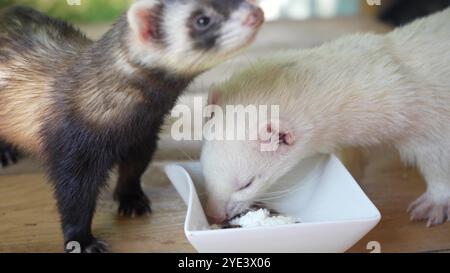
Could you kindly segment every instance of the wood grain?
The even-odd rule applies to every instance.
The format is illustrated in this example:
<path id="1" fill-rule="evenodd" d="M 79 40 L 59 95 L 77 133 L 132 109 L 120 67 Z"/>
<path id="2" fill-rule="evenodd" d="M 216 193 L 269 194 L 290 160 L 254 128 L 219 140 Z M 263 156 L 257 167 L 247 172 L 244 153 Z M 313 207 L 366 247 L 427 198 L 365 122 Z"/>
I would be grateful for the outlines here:
<path id="1" fill-rule="evenodd" d="M 368 242 L 375 241 L 380 242 L 382 252 L 444 252 L 450 250 L 450 223 L 427 229 L 424 223 L 410 222 L 406 209 L 407 205 L 424 191 L 424 183 L 415 169 L 403 167 L 394 157 L 388 157 L 384 151 L 378 155 L 371 153 L 361 181 L 361 186 L 382 213 L 382 219 L 379 225 L 350 250 L 350 252 L 369 252 L 365 249 Z M 152 200 L 153 213 L 150 217 L 127 219 L 117 216 L 116 212 L 117 206 L 112 200 L 111 191 L 114 185 L 114 176 L 109 186 L 103 193 L 94 222 L 93 229 L 95 234 L 108 242 L 112 251 L 117 252 L 193 252 L 194 250 L 184 236 L 183 227 L 186 207 L 163 173 L 161 168 L 168 162 L 156 162 L 145 174 L 143 182 L 145 192 Z M 57 212 L 50 185 L 42 174 L 26 174 L 24 175 L 8 175 L 0 176 L 0 252 L 62 252 L 62 236 L 60 231 Z"/>
<path id="2" fill-rule="evenodd" d="M 98 237 L 107 241 L 113 252 L 193 252 L 192 248 L 184 237 L 183 226 L 186 207 L 161 170 L 162 164 L 156 164 L 146 172 L 143 183 L 145 191 L 152 201 L 152 207 L 154 211 L 151 216 L 140 218 L 127 218 L 119 217 L 116 213 L 117 205 L 112 199 L 111 189 L 114 185 L 115 175 L 111 180 L 110 186 L 104 190 L 93 224 L 93 231 Z M 29 174 L 25 175 L 12 175 L 0 176 L 0 252 L 59 252 L 63 251 L 63 245 L 56 206 L 50 185 L 42 174 Z"/>
<path id="3" fill-rule="evenodd" d="M 421 176 L 415 168 L 408 168 L 403 165 L 396 154 L 381 148 L 369 152 L 370 156 L 367 160 L 363 176 L 359 181 L 361 186 L 365 192 L 381 212 L 382 219 L 378 226 L 374 229 L 349 251 L 354 252 L 367 252 L 366 247 L 368 242 L 372 241 L 376 241 L 380 243 L 382 252 L 445 252 L 450 250 L 450 222 L 435 227 L 427 228 L 425 222 L 411 222 L 408 214 L 406 210 L 409 204 L 422 194 L 425 190 L 425 184 Z"/>

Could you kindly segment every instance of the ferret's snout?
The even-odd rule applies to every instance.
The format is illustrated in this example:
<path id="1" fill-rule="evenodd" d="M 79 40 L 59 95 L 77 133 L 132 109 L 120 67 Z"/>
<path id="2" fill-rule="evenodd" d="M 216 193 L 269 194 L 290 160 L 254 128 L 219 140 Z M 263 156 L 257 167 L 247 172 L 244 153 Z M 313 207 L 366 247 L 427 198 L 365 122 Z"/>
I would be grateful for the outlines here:
<path id="1" fill-rule="evenodd" d="M 263 23 L 265 19 L 264 17 L 264 13 L 262 9 L 256 6 L 252 6 L 250 11 L 248 15 L 245 20 L 244 19 L 243 25 L 251 27 L 259 27 Z"/>
<path id="2" fill-rule="evenodd" d="M 215 217 L 207 215 L 208 221 L 211 224 L 221 224 L 225 222 L 228 218 L 229 217 Z"/>
<path id="3" fill-rule="evenodd" d="M 210 223 L 214 224 L 218 224 L 222 223 L 229 218 L 224 208 L 222 208 L 215 203 L 211 202 L 213 201 L 208 201 L 206 208 L 206 214 Z"/>

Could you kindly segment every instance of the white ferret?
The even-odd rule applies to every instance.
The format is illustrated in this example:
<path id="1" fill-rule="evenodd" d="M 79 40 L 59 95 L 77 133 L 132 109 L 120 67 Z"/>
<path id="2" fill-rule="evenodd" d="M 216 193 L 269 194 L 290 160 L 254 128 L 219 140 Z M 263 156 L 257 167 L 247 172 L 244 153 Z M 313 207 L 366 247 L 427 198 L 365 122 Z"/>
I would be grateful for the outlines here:
<path id="1" fill-rule="evenodd" d="M 267 192 L 268 188 L 298 163 L 302 158 L 318 153 L 331 153 L 340 147 L 386 144 L 398 149 L 404 162 L 418 167 L 427 183 L 427 191 L 409 207 L 412 220 L 427 220 L 429 226 L 440 224 L 450 217 L 450 9 L 441 12 L 415 22 L 385 35 L 369 34 L 356 34 L 312 49 L 280 53 L 252 64 L 249 68 L 237 73 L 224 83 L 216 87 L 220 92 L 210 96 L 210 104 L 221 105 L 280 105 L 279 130 L 271 132 L 279 136 L 281 145 L 275 152 L 262 152 L 258 141 L 205 141 L 202 153 L 202 161 L 209 197 L 207 212 L 209 216 L 217 221 L 232 217 L 242 212 Z"/>

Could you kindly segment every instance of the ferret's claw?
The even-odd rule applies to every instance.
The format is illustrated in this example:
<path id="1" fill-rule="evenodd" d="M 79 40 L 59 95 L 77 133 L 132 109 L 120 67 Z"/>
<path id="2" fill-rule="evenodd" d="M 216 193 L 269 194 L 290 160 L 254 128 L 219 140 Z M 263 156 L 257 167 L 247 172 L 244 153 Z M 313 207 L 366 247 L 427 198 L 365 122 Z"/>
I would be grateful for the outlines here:
<path id="1" fill-rule="evenodd" d="M 109 253 L 107 244 L 102 241 L 95 240 L 93 243 L 86 247 L 85 248 L 83 251 L 85 253 Z"/>
<path id="2" fill-rule="evenodd" d="M 446 200 L 442 201 L 438 201 L 434 198 L 429 193 L 425 193 L 415 201 L 408 207 L 408 212 L 410 212 L 412 221 L 427 221 L 427 227 L 430 227 L 442 224 L 447 220 L 450 221 L 450 198 Z"/>
<path id="3" fill-rule="evenodd" d="M 118 212 L 120 216 L 125 217 L 129 217 L 133 218 L 143 216 L 148 216 L 151 214 L 151 210 L 150 201 L 146 195 L 143 193 L 133 196 L 122 196 L 119 200 L 119 205 Z"/>

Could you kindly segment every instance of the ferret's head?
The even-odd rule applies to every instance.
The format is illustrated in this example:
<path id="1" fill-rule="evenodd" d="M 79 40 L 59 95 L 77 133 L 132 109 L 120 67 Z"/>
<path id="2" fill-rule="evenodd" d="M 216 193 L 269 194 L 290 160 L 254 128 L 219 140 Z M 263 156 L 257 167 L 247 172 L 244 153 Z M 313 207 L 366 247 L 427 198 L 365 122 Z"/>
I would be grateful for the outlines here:
<path id="1" fill-rule="evenodd" d="M 250 44 L 254 39 L 264 20 L 263 10 L 256 6 L 253 0 L 140 0 L 131 6 L 127 14 L 128 25 L 130 29 L 129 50 L 132 54 L 131 61 L 143 66 L 164 68 L 181 73 L 200 73 L 228 59 Z"/>
<path id="2" fill-rule="evenodd" d="M 251 68 L 234 74 L 231 79 L 220 85 L 216 86 L 210 94 L 209 104 L 221 107 L 212 111 L 213 115 L 204 126 L 205 139 L 202 151 L 201 161 L 206 183 L 208 198 L 206 213 L 213 221 L 218 222 L 231 218 L 243 212 L 255 203 L 263 202 L 269 198 L 271 188 L 284 175 L 294 167 L 301 158 L 306 157 L 317 151 L 312 149 L 317 146 L 311 142 L 311 132 L 308 120 L 300 113 L 297 98 L 291 96 L 291 91 L 302 86 L 302 79 L 294 73 L 289 73 L 295 68 L 290 64 L 291 60 L 287 60 L 285 64 L 266 64 L 259 62 L 254 63 Z M 246 125 L 237 122 L 237 115 L 226 107 L 240 105 L 246 109 Z M 250 118 L 248 113 L 254 112 L 249 107 L 255 107 L 259 110 L 261 106 L 268 106 L 268 116 L 257 114 L 256 118 Z M 238 130 L 245 129 L 245 140 L 229 140 L 231 136 L 238 136 Z M 228 124 L 230 115 L 234 115 L 235 127 Z M 278 116 L 270 110 L 272 106 L 279 106 Z M 218 139 L 220 130 L 223 130 L 223 139 Z M 242 116 L 242 109 L 236 112 Z M 257 126 L 250 125 L 257 120 Z M 256 129 L 256 133 L 252 135 L 251 131 Z"/>

